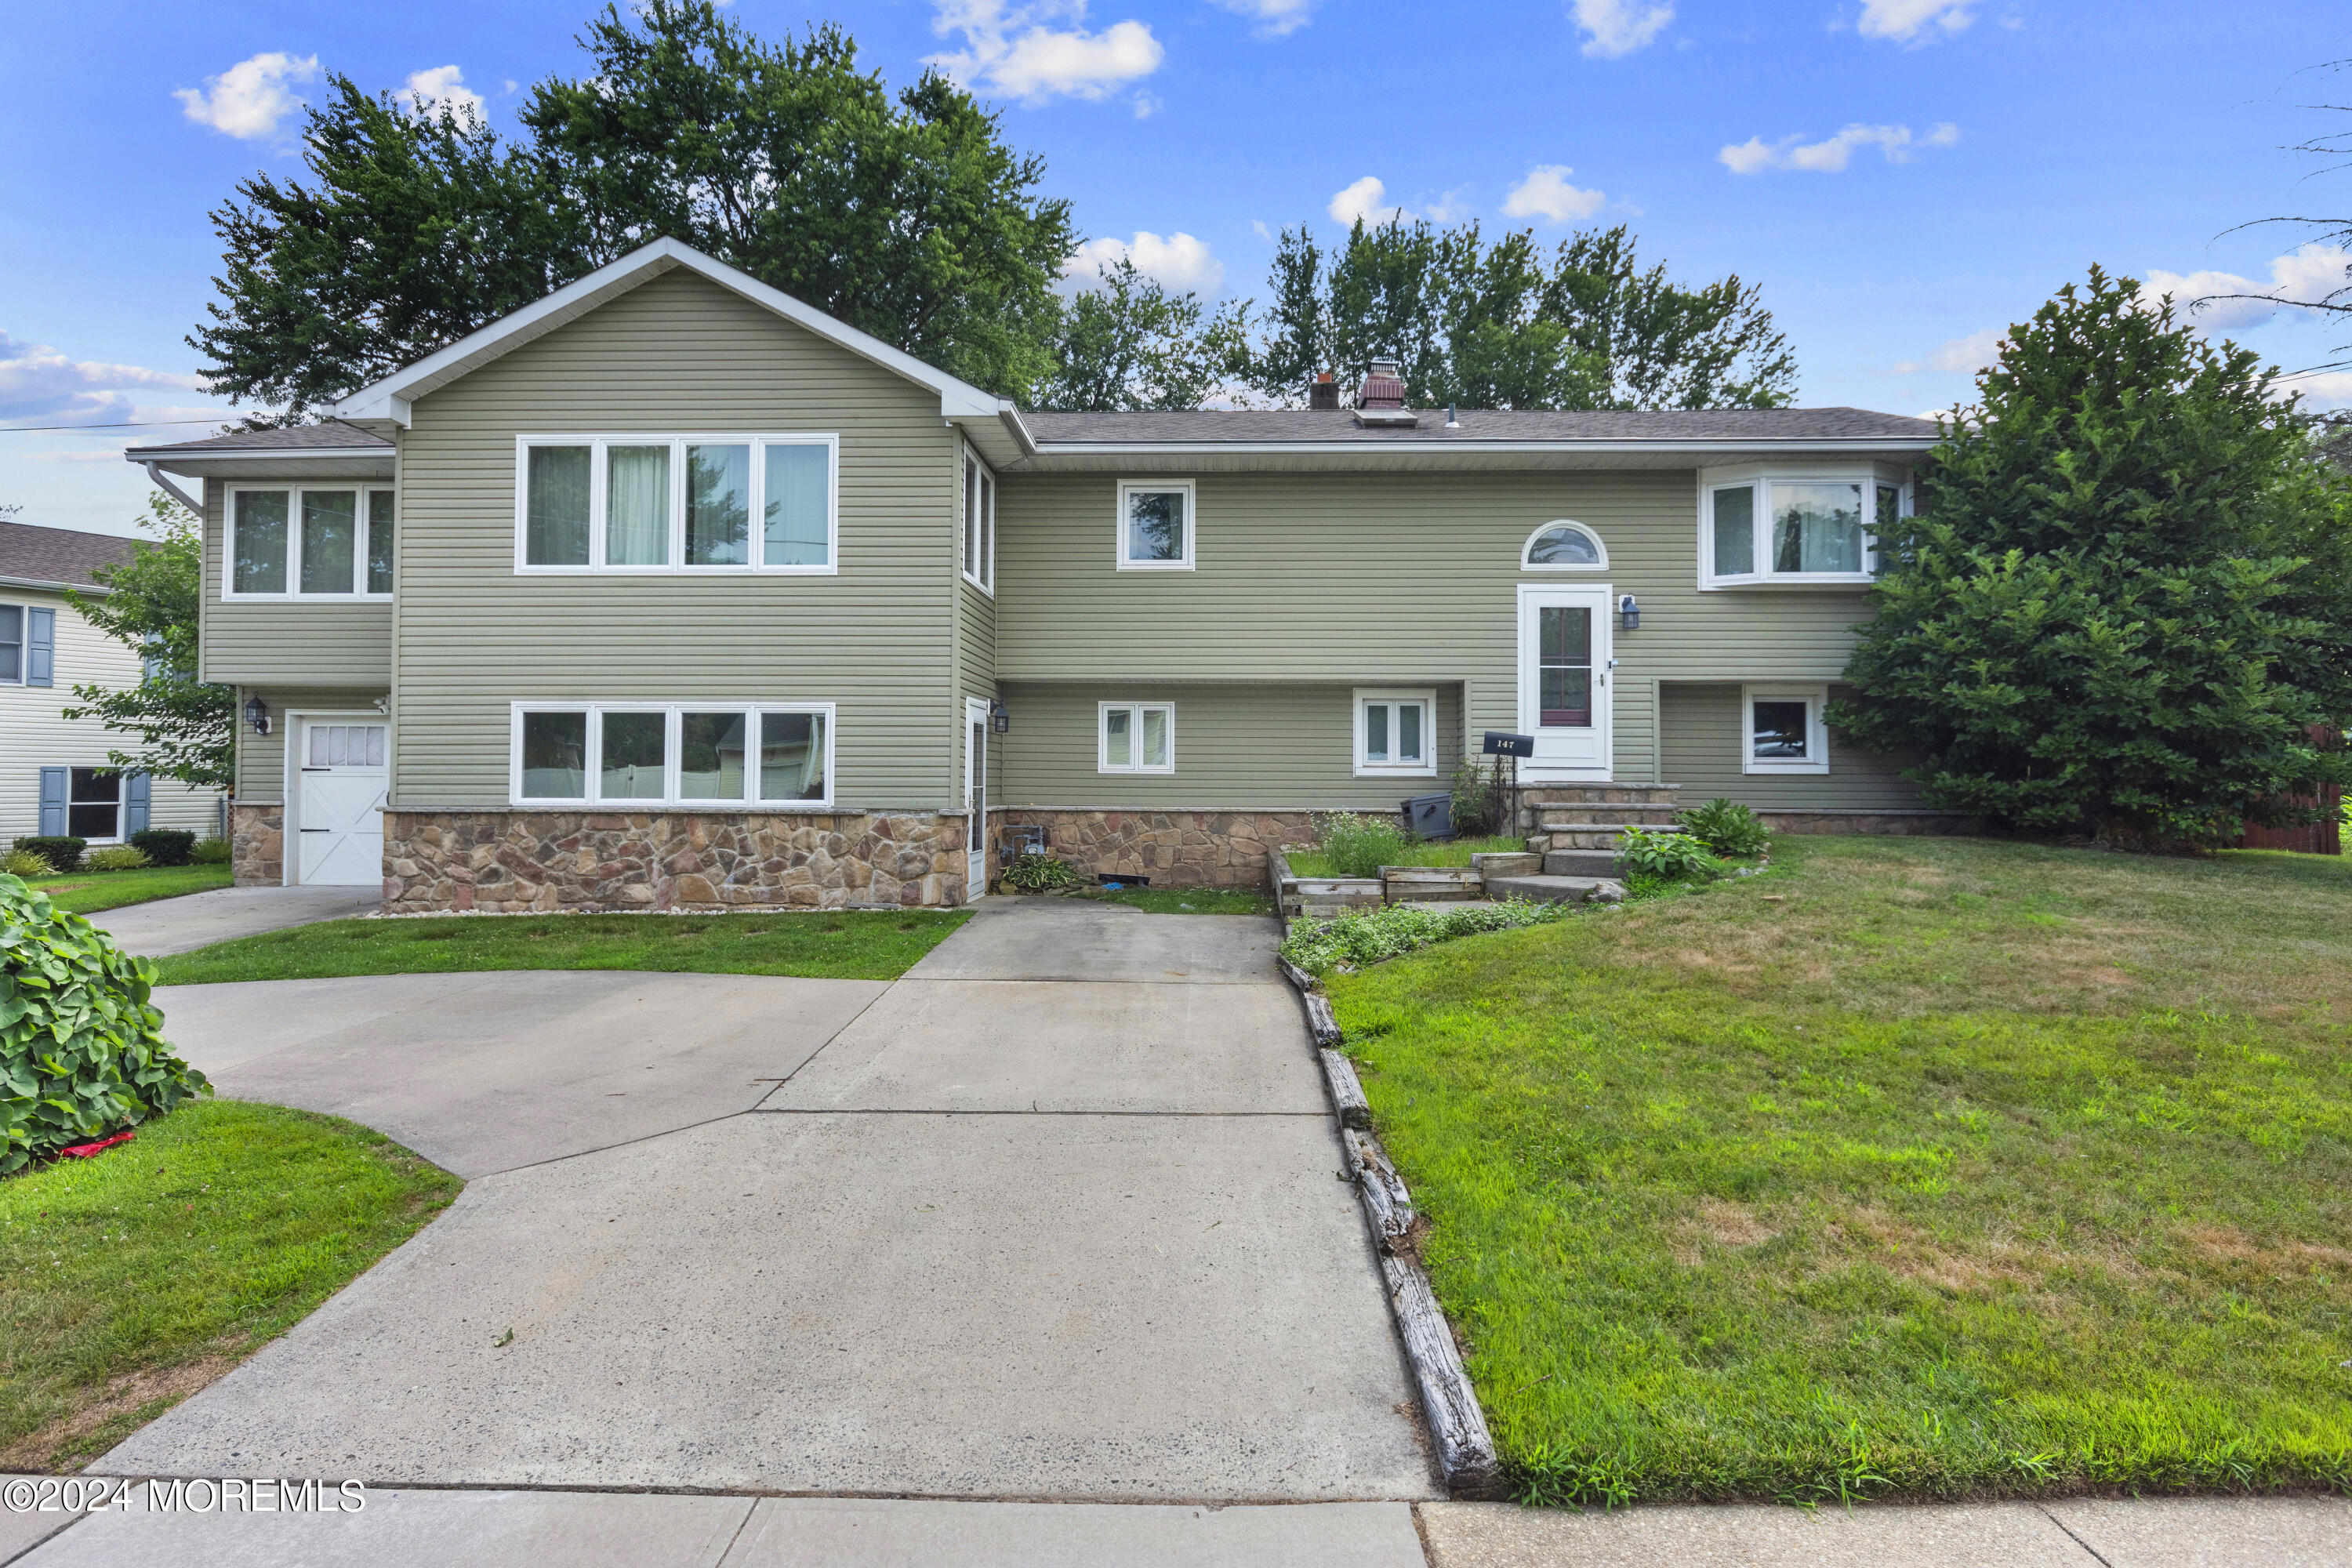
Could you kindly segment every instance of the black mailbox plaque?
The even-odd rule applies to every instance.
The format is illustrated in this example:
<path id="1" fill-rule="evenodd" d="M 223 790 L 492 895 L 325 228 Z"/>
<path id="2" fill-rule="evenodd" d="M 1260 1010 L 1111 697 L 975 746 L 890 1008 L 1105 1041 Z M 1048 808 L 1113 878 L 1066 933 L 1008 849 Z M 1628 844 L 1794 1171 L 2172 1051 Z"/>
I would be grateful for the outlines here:
<path id="1" fill-rule="evenodd" d="M 1484 736 L 1484 754 L 1517 758 L 1532 757 L 1534 750 L 1534 736 L 1498 731 L 1485 731 Z"/>

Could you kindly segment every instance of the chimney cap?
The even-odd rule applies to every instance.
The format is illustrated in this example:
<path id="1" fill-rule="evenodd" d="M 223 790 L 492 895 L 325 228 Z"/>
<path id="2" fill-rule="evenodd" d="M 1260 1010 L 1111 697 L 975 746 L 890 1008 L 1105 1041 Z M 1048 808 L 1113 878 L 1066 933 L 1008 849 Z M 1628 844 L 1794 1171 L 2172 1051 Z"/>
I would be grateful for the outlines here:
<path id="1" fill-rule="evenodd" d="M 1359 397 L 1359 408 L 1370 411 L 1400 411 L 1405 406 L 1406 387 L 1394 360 L 1373 360 Z"/>

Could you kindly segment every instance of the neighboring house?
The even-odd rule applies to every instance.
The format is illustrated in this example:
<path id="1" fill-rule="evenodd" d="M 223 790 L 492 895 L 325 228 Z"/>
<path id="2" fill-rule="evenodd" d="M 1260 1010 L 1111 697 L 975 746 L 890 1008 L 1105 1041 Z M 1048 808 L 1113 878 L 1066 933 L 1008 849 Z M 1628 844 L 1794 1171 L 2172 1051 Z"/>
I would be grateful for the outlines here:
<path id="1" fill-rule="evenodd" d="M 115 843 L 148 826 L 186 828 L 206 837 L 221 830 L 221 795 L 108 767 L 109 752 L 131 749 L 136 740 L 91 718 L 68 721 L 62 710 L 75 702 L 74 686 L 133 687 L 143 678 L 142 659 L 91 625 L 64 597 L 68 588 L 100 596 L 91 573 L 130 560 L 131 539 L 0 521 L 0 844 L 23 837 L 71 835 L 96 845 Z"/>
<path id="2" fill-rule="evenodd" d="M 1374 377 L 1360 410 L 1060 415 L 1020 411 L 680 244 L 659 241 L 344 400 L 334 423 L 129 451 L 163 483 L 201 479 L 206 543 L 202 674 L 236 686 L 268 731 L 241 727 L 235 815 L 239 881 L 383 881 L 393 910 L 957 903 L 983 887 L 1003 826 L 1034 826 L 1083 870 L 1234 885 L 1263 878 L 1266 846 L 1306 835 L 1310 814 L 1444 790 L 1488 729 L 1532 733 L 1530 826 L 1654 818 L 1668 793 L 1743 799 L 1791 826 L 1932 829 L 1893 759 L 1843 749 L 1822 718 L 1865 605 L 1873 522 L 1908 509 L 1911 466 L 1936 440 L 1931 422 L 1849 409 L 1577 414 L 1405 411 L 1400 384 Z"/>

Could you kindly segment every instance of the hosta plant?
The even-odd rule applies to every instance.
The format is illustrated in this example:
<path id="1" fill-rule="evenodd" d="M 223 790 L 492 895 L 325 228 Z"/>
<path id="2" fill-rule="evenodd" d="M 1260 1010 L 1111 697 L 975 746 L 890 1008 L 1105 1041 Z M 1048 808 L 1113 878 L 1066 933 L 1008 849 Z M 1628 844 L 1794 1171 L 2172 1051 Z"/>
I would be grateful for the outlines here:
<path id="1" fill-rule="evenodd" d="M 1727 869 L 1725 863 L 1691 834 L 1630 827 L 1624 830 L 1618 851 L 1619 865 L 1631 875 L 1664 880 L 1717 876 Z"/>
<path id="2" fill-rule="evenodd" d="M 149 960 L 131 956 L 85 918 L 59 911 L 48 897 L 31 889 L 17 877 L 0 875 L 0 1174 L 13 1173 L 70 1145 L 94 1141 L 172 1110 L 192 1094 L 211 1092 L 205 1077 L 176 1056 L 160 1034 L 163 1016 L 149 1000 L 155 974 Z"/>
<path id="3" fill-rule="evenodd" d="M 1718 857 L 1748 858 L 1762 854 L 1768 848 L 1770 837 L 1760 818 L 1748 806 L 1722 797 L 1682 811 L 1676 818 L 1685 832 Z"/>

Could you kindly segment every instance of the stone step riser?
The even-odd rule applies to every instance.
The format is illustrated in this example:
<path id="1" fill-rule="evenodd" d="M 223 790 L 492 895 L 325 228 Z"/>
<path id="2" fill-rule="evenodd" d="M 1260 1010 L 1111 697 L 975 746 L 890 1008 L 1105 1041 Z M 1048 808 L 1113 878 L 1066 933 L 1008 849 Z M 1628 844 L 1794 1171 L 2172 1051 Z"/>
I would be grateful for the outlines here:
<path id="1" fill-rule="evenodd" d="M 1547 831 L 1597 825 L 1603 826 L 1634 825 L 1661 827 L 1673 826 L 1679 808 L 1670 805 L 1616 803 L 1590 805 L 1545 807 L 1540 814 L 1540 824 Z"/>
<path id="2" fill-rule="evenodd" d="M 1555 828 L 1549 834 L 1552 849 L 1590 849 L 1614 848 L 1622 843 L 1623 825 L 1585 825 Z M 1664 825 L 1659 825 L 1654 830 L 1678 831 Z"/>
<path id="3" fill-rule="evenodd" d="M 1607 785 L 1603 786 L 1548 786 L 1522 789 L 1521 799 L 1528 805 L 1608 804 L 1674 804 L 1678 800 L 1679 785 L 1651 786 Z"/>

